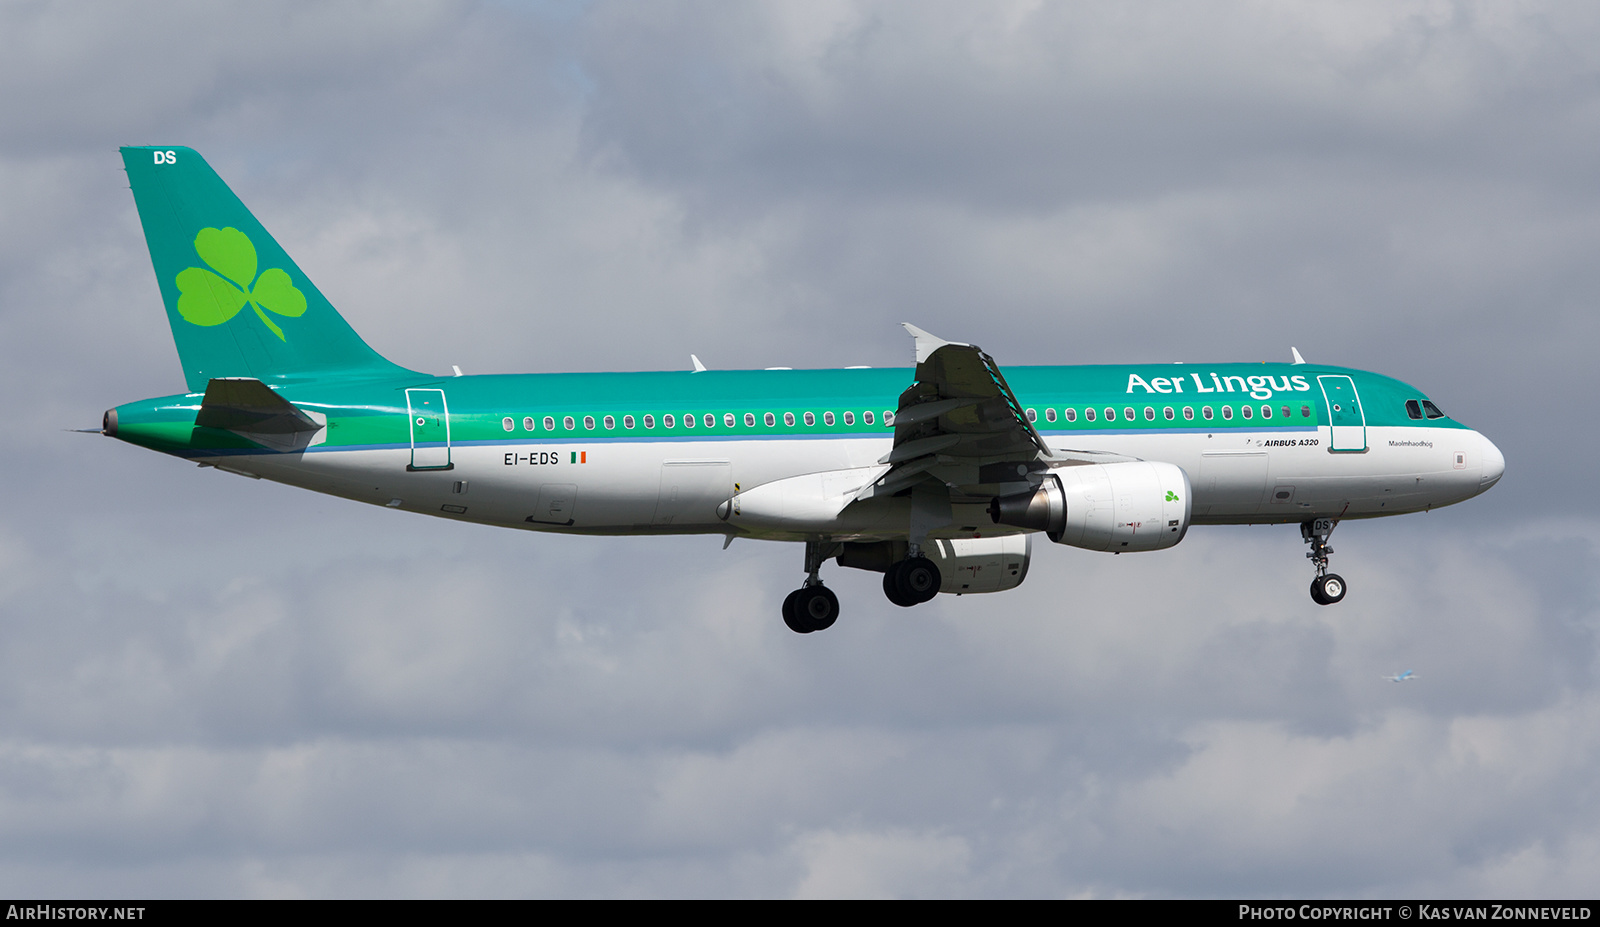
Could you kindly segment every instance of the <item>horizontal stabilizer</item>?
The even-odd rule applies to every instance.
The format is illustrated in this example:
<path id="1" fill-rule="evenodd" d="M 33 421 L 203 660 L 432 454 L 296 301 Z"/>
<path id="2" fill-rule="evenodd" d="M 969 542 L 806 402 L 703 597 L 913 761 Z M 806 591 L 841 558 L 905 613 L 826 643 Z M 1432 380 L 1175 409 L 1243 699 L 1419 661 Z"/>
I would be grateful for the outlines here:
<path id="1" fill-rule="evenodd" d="M 323 424 L 281 397 L 259 380 L 251 378 L 214 378 L 209 381 L 203 402 L 196 418 L 196 425 L 230 431 L 275 448 L 285 450 L 308 445 L 306 437 L 322 429 Z"/>

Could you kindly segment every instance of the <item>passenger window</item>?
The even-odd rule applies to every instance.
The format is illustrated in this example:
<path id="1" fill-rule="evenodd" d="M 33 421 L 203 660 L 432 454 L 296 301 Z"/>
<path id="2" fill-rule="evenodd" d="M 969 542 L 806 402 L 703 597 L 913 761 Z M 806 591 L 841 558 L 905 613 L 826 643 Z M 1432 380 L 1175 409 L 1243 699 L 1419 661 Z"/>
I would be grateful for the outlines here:
<path id="1" fill-rule="evenodd" d="M 744 423 L 746 427 L 754 427 L 755 422 L 754 413 L 744 413 Z"/>
<path id="2" fill-rule="evenodd" d="M 1202 418 L 1208 421 L 1212 420 L 1214 416 L 1213 410 L 1209 405 L 1202 408 Z"/>
<path id="3" fill-rule="evenodd" d="M 1434 404 L 1431 401 L 1423 400 L 1422 405 L 1428 419 L 1445 418 L 1445 414 Z"/>
<path id="4" fill-rule="evenodd" d="M 866 425 L 870 425 L 874 424 L 874 413 L 870 410 L 863 413 L 863 419 Z"/>
<path id="5" fill-rule="evenodd" d="M 1282 417 L 1287 418 L 1291 417 L 1291 410 L 1289 406 L 1283 406 L 1280 410 Z"/>
<path id="6" fill-rule="evenodd" d="M 1272 416 L 1272 408 L 1266 404 L 1260 407 L 1261 416 L 1265 419 L 1270 419 Z"/>
<path id="7" fill-rule="evenodd" d="M 1252 418 L 1252 408 L 1246 405 L 1241 407 L 1241 414 L 1246 419 Z"/>
<path id="8" fill-rule="evenodd" d="M 1108 407 L 1104 411 L 1104 416 L 1106 421 L 1116 421 L 1116 413 L 1114 408 Z"/>
<path id="9" fill-rule="evenodd" d="M 655 426 L 655 421 L 652 414 L 646 414 L 643 418 L 643 424 L 646 429 L 653 429 Z"/>
<path id="10" fill-rule="evenodd" d="M 770 428 L 774 426 L 776 422 L 774 414 L 770 412 L 764 413 L 763 421 L 765 426 Z"/>
<path id="11" fill-rule="evenodd" d="M 635 418 L 630 414 L 624 416 L 623 421 L 625 429 L 632 430 L 635 426 Z"/>
<path id="12" fill-rule="evenodd" d="M 663 416 L 663 424 L 665 428 L 675 428 L 675 415 L 668 413 Z"/>
<path id="13" fill-rule="evenodd" d="M 696 424 L 696 420 L 694 415 L 692 413 L 681 416 L 684 427 L 689 428 L 693 428 Z"/>
<path id="14" fill-rule="evenodd" d="M 544 419 L 544 429 L 547 431 L 553 431 L 555 428 L 555 422 L 554 418 L 550 416 L 546 416 Z"/>
<path id="15" fill-rule="evenodd" d="M 1173 407 L 1164 407 L 1164 418 L 1169 421 L 1175 420 L 1175 413 Z"/>
<path id="16" fill-rule="evenodd" d="M 522 422 L 523 430 L 531 432 L 535 430 L 535 421 L 533 417 L 529 416 L 523 418 Z"/>
<path id="17" fill-rule="evenodd" d="M 503 430 L 510 432 L 515 429 L 515 422 L 510 416 L 502 418 L 502 424 Z"/>
<path id="18" fill-rule="evenodd" d="M 1125 407 L 1123 411 L 1124 418 L 1129 421 L 1136 421 L 1136 415 L 1135 410 L 1131 407 Z"/>
<path id="19" fill-rule="evenodd" d="M 1307 418 L 1311 417 L 1311 407 L 1308 405 L 1303 405 L 1301 409 L 1302 418 L 1303 417 Z"/>
<path id="20" fill-rule="evenodd" d="M 1046 409 L 1045 416 L 1047 422 L 1054 423 L 1057 419 L 1057 415 L 1056 411 L 1053 407 Z"/>
<path id="21" fill-rule="evenodd" d="M 1185 406 L 1182 411 L 1183 418 L 1188 421 L 1192 421 L 1194 418 L 1194 411 L 1192 407 Z"/>
<path id="22" fill-rule="evenodd" d="M 815 426 L 815 417 L 813 413 L 808 411 L 803 414 L 803 421 L 806 426 Z"/>
<path id="23" fill-rule="evenodd" d="M 892 426 L 894 423 L 894 412 L 886 410 L 883 414 L 883 422 L 885 426 Z"/>
<path id="24" fill-rule="evenodd" d="M 608 430 L 615 430 L 615 418 L 611 415 L 606 415 L 603 420 L 604 427 Z"/>
<path id="25" fill-rule="evenodd" d="M 575 430 L 576 424 L 574 418 L 571 416 L 565 416 L 563 419 L 563 426 L 566 431 L 571 431 Z"/>
<path id="26" fill-rule="evenodd" d="M 1075 409 L 1069 407 L 1064 409 L 1063 412 L 1065 419 L 1069 424 L 1076 421 L 1076 413 Z"/>
<path id="27" fill-rule="evenodd" d="M 583 420 L 584 422 L 584 427 L 589 430 L 593 430 L 595 426 L 595 421 L 592 416 L 586 415 Z"/>
<path id="28" fill-rule="evenodd" d="M 795 424 L 795 415 L 791 412 L 784 412 L 784 423 L 786 427 L 793 427 Z"/>
<path id="29" fill-rule="evenodd" d="M 1154 408 L 1146 406 L 1144 410 L 1144 416 L 1147 421 L 1154 421 L 1155 417 Z"/>
<path id="30" fill-rule="evenodd" d="M 724 425 L 730 428 L 734 427 L 736 423 L 736 416 L 732 413 L 724 413 Z"/>
<path id="31" fill-rule="evenodd" d="M 1085 416 L 1087 421 L 1092 422 L 1096 421 L 1096 411 L 1091 407 L 1085 409 Z"/>
<path id="32" fill-rule="evenodd" d="M 1230 406 L 1225 406 L 1221 408 L 1221 413 L 1224 420 L 1231 420 L 1233 416 L 1232 407 Z"/>
<path id="33" fill-rule="evenodd" d="M 823 416 L 823 421 L 826 426 L 833 426 L 835 422 L 835 417 L 833 411 L 826 411 Z"/>
<path id="34" fill-rule="evenodd" d="M 853 411 L 847 411 L 843 413 L 844 424 L 848 426 L 853 426 L 855 422 L 855 417 Z"/>
<path id="35" fill-rule="evenodd" d="M 1037 417 L 1035 409 L 1029 407 L 1025 412 L 1027 420 L 1031 423 L 1037 422 Z"/>
<path id="36" fill-rule="evenodd" d="M 716 417 L 712 414 L 706 413 L 703 418 L 705 426 L 709 428 L 715 427 Z"/>

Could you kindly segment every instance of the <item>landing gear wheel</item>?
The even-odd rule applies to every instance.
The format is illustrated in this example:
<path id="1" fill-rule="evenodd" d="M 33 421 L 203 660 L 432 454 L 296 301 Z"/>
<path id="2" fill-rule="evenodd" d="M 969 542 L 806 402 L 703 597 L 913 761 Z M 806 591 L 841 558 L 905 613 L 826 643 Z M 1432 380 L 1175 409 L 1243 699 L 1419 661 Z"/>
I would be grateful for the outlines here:
<path id="1" fill-rule="evenodd" d="M 795 601 L 800 595 L 800 589 L 796 589 L 784 599 L 784 623 L 796 634 L 810 634 L 811 630 L 806 624 L 798 623 L 795 619 Z"/>
<path id="2" fill-rule="evenodd" d="M 802 622 L 807 624 L 808 631 L 820 631 L 831 627 L 837 619 L 840 610 L 837 598 L 827 587 L 818 584 L 797 590 L 793 611 L 796 616 L 797 623 Z"/>
<path id="3" fill-rule="evenodd" d="M 800 588 L 790 593 L 784 601 L 782 611 L 785 624 L 796 633 L 804 634 L 827 629 L 835 623 L 840 611 L 837 597 L 826 587 L 819 584 Z"/>
<path id="4" fill-rule="evenodd" d="M 1345 582 L 1340 575 L 1330 573 L 1314 579 L 1311 588 L 1311 596 L 1318 605 L 1327 605 L 1339 603 L 1345 596 L 1347 589 Z"/>
<path id="5" fill-rule="evenodd" d="M 804 590 L 799 589 L 790 593 L 783 602 L 782 613 L 785 624 L 794 632 L 803 634 L 810 633 L 813 629 L 808 622 L 803 621 L 796 607 L 796 601 Z"/>
<path id="6" fill-rule="evenodd" d="M 884 574 L 883 585 L 884 593 L 891 603 L 901 607 L 910 607 L 918 603 L 916 601 L 903 597 L 899 590 L 898 577 L 903 561 L 891 565 Z"/>
<path id="7" fill-rule="evenodd" d="M 937 566 L 926 557 L 912 557 L 895 565 L 900 569 L 895 575 L 896 588 L 902 598 L 914 604 L 918 604 L 929 601 L 937 595 L 942 584 L 942 578 Z"/>

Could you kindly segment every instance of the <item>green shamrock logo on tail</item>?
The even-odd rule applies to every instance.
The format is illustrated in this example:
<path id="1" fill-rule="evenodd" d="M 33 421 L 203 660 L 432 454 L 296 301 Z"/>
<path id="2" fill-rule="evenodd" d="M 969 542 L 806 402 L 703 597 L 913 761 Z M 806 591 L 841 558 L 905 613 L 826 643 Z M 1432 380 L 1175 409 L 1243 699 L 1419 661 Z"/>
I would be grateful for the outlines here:
<path id="1" fill-rule="evenodd" d="M 180 292 L 177 310 L 186 321 L 201 326 L 216 326 L 229 321 L 248 303 L 266 326 L 281 340 L 286 341 L 284 333 L 263 310 L 287 317 L 299 317 L 307 310 L 305 295 L 294 286 L 288 274 L 282 269 L 270 268 L 257 275 L 257 253 L 250 239 L 236 228 L 204 228 L 195 239 L 195 250 L 209 268 L 191 267 L 179 273 L 175 279 Z"/>

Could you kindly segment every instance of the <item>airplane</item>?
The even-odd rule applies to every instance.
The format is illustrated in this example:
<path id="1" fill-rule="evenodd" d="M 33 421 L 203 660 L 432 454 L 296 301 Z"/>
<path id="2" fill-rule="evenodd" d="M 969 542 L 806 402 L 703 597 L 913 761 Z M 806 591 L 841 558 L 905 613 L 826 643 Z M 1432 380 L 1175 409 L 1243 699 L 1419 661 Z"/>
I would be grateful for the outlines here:
<path id="1" fill-rule="evenodd" d="M 1417 678 L 1411 670 L 1407 670 L 1392 676 L 1387 676 L 1382 678 L 1395 683 L 1401 683 L 1414 680 Z"/>
<path id="2" fill-rule="evenodd" d="M 1419 389 L 1377 373 L 1307 363 L 1294 348 L 1290 364 L 1158 364 L 1007 367 L 973 344 L 943 340 L 911 325 L 915 368 L 709 370 L 697 359 L 684 371 L 442 376 L 401 368 L 369 347 L 203 159 L 190 148 L 159 146 L 120 149 L 187 384 L 182 393 L 118 405 L 103 414 L 102 434 L 211 468 L 435 517 L 527 530 L 584 535 L 717 535 L 803 543 L 805 580 L 783 602 L 784 623 L 801 634 L 831 627 L 841 607 L 819 575 L 824 563 L 882 573 L 884 594 L 905 608 L 948 594 L 994 593 L 1018 587 L 1028 574 L 1035 535 L 1069 547 L 1115 554 L 1164 550 L 1181 543 L 1192 525 L 1298 523 L 1314 570 L 1310 597 L 1322 606 L 1343 600 L 1347 584 L 1329 569 L 1329 537 L 1339 521 L 1425 511 L 1476 497 L 1502 478 L 1505 458 L 1489 439 L 1448 417 Z"/>

